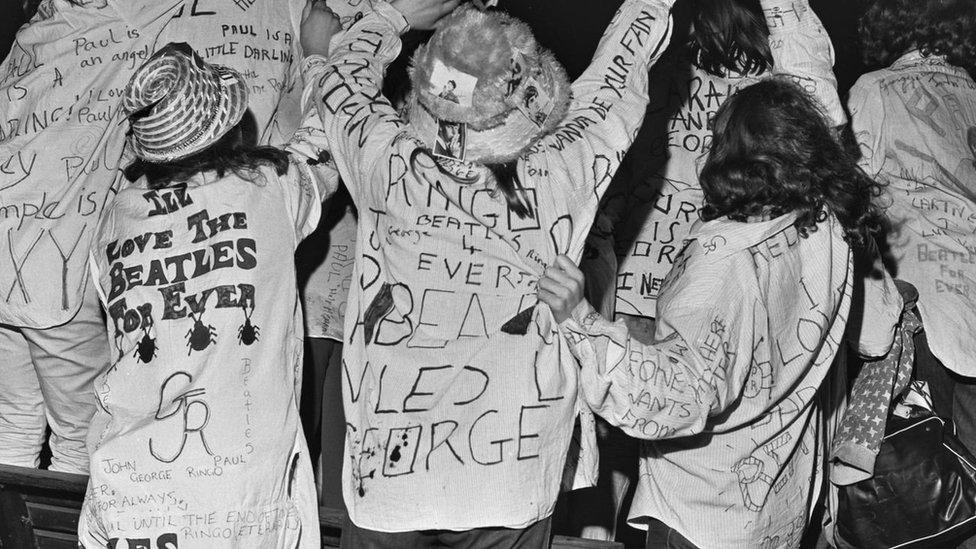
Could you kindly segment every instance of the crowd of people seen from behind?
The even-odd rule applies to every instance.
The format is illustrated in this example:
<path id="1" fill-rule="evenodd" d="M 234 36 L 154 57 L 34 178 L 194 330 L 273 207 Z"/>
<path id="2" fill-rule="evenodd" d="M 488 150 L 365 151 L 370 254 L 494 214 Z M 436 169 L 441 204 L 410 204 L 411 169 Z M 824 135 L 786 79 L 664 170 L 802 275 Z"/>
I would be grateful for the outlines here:
<path id="1" fill-rule="evenodd" d="M 88 475 L 77 540 L 82 548 L 320 548 L 319 508 L 343 510 L 342 548 L 544 548 L 559 534 L 642 547 L 692 549 L 934 546 L 976 548 L 976 297 L 976 4 L 970 0 L 864 0 L 852 7 L 867 71 L 849 91 L 837 85 L 835 46 L 810 0 L 617 0 L 593 3 L 483 0 L 25 0 L 26 15 L 0 71 L 0 465 Z"/>

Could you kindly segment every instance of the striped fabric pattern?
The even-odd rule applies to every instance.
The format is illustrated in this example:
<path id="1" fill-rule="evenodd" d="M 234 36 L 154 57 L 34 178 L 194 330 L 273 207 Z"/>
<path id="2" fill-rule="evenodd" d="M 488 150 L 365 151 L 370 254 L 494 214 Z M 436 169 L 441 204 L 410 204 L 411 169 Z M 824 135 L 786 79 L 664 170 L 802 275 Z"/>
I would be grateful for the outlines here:
<path id="1" fill-rule="evenodd" d="M 136 71 L 124 90 L 122 104 L 131 122 L 131 143 L 137 156 L 147 161 L 158 162 L 171 161 L 188 156 L 205 148 L 218 140 L 239 122 L 247 108 L 248 90 L 243 77 L 232 69 L 207 63 L 185 43 L 170 43 L 163 47 Z"/>

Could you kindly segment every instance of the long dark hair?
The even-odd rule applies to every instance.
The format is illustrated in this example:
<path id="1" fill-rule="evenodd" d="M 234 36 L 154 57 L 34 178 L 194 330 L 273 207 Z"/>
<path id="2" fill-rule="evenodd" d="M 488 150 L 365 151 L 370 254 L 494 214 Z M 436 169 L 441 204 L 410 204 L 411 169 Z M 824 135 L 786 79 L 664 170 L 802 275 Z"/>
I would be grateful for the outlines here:
<path id="1" fill-rule="evenodd" d="M 881 232 L 884 216 L 872 200 L 881 194 L 882 188 L 859 168 L 853 155 L 846 151 L 834 137 L 818 105 L 806 92 L 785 78 L 771 78 L 741 90 L 724 103 L 717 112 L 712 147 L 702 170 L 700 181 L 705 197 L 702 219 L 711 220 L 726 216 L 735 221 L 745 221 L 755 216 L 775 217 L 792 212 L 797 212 L 796 227 L 804 238 L 831 212 L 838 219 L 844 230 L 845 240 L 855 246 L 869 246 L 873 236 Z"/>
<path id="2" fill-rule="evenodd" d="M 866 63 L 873 68 L 888 66 L 902 55 L 916 48 L 925 55 L 945 55 L 948 63 L 962 68 L 976 79 L 976 3 L 971 0 L 948 0 L 934 1 L 912 0 L 874 0 L 860 19 L 859 28 L 862 47 Z"/>
<path id="3" fill-rule="evenodd" d="M 243 121 L 217 141 L 203 150 L 186 157 L 169 162 L 159 163 L 139 159 L 125 168 L 123 173 L 128 180 L 133 182 L 145 176 L 149 188 L 157 189 L 188 180 L 197 174 L 213 170 L 219 178 L 229 173 L 250 181 L 257 181 L 260 176 L 258 169 L 262 166 L 271 166 L 280 177 L 288 171 L 288 153 L 274 147 L 254 145 L 244 138 Z"/>
<path id="4" fill-rule="evenodd" d="M 768 41 L 769 32 L 759 0 L 698 0 L 694 9 L 693 28 L 690 38 L 689 47 L 695 64 L 710 74 L 724 76 L 730 72 L 742 74 L 760 74 L 773 68 L 773 60 Z"/>
<path id="5" fill-rule="evenodd" d="M 514 160 L 505 163 L 484 165 L 491 173 L 495 182 L 495 188 L 502 193 L 508 207 L 516 216 L 522 219 L 535 217 L 534 208 L 526 190 L 518 177 L 517 171 L 518 161 Z M 418 146 L 411 155 L 410 164 L 412 169 L 416 172 L 418 158 L 423 156 L 443 175 L 459 183 L 466 184 L 471 184 L 478 181 L 478 177 L 465 178 L 457 175 L 446 169 L 436 157 L 427 149 Z"/>
<path id="6" fill-rule="evenodd" d="M 496 188 L 502 193 L 510 210 L 522 219 L 535 217 L 535 213 L 526 191 L 517 174 L 517 159 L 503 164 L 490 164 L 486 166 L 492 174 L 496 184 Z"/>

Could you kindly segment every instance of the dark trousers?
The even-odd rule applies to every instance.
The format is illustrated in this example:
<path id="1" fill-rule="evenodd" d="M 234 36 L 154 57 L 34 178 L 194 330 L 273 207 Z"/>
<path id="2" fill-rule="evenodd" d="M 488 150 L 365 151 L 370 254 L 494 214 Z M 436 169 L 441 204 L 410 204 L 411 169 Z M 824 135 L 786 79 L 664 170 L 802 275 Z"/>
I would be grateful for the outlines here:
<path id="1" fill-rule="evenodd" d="M 944 417 L 951 418 L 956 428 L 956 433 L 959 439 L 970 452 L 976 452 L 976 379 L 959 376 L 945 368 L 942 364 L 930 351 L 924 331 L 923 332 L 915 336 L 916 352 L 914 370 L 915 378 L 928 383 L 936 413 Z M 958 547 L 965 549 L 976 549 L 976 536 L 962 542 Z"/>
<path id="2" fill-rule="evenodd" d="M 373 531 L 358 527 L 347 518 L 343 530 L 340 547 L 344 549 L 438 549 L 442 548 L 459 549 L 544 549 L 550 547 L 551 525 L 551 518 L 546 518 L 523 529 L 495 528 L 481 528 L 464 531 L 430 530 L 390 533 Z"/>
<path id="3" fill-rule="evenodd" d="M 346 427 L 342 399 L 342 367 L 341 362 L 342 344 L 328 339 L 308 338 L 309 355 L 314 364 L 315 372 L 312 383 L 317 384 L 312 389 L 319 407 L 316 412 L 315 425 L 321 432 L 312 431 L 308 434 L 310 447 L 313 440 L 320 440 L 321 455 L 320 464 L 320 481 L 321 491 L 319 501 L 320 505 L 333 509 L 344 509 L 342 490 L 342 470 L 344 459 L 344 440 Z"/>
<path id="4" fill-rule="evenodd" d="M 645 549 L 699 549 L 692 543 L 675 530 L 659 520 L 651 519 L 648 528 Z"/>

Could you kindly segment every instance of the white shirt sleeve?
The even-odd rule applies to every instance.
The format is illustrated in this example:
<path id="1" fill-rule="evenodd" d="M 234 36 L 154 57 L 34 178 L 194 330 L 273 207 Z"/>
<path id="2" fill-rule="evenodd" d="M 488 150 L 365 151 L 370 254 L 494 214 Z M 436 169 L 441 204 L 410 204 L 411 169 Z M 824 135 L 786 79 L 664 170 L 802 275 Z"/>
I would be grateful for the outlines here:
<path id="1" fill-rule="evenodd" d="M 830 39 L 823 25 L 806 0 L 761 0 L 769 31 L 769 43 L 774 62 L 774 73 L 788 75 L 798 84 L 816 98 L 824 109 L 833 126 L 843 126 L 848 120 L 838 95 L 836 78 L 833 72 L 834 52 Z"/>
<path id="2" fill-rule="evenodd" d="M 709 417 L 720 413 L 737 400 L 749 371 L 752 359 L 756 300 L 750 298 L 737 280 L 719 267 L 711 272 L 685 271 L 675 290 L 679 297 L 659 314 L 654 343 L 646 346 L 630 336 L 624 321 L 609 322 L 585 302 L 560 326 L 581 366 L 581 391 L 587 404 L 599 415 L 631 436 L 647 439 L 672 438 L 697 434 L 705 430 Z M 702 301 L 693 295 L 722 296 L 720 300 Z"/>
<path id="3" fill-rule="evenodd" d="M 663 54 L 670 40 L 672 29 L 670 13 L 674 0 L 626 0 L 609 25 L 588 68 L 572 85 L 572 99 L 564 121 L 540 142 L 520 163 L 519 176 L 522 181 L 530 181 L 530 174 L 542 174 L 536 182 L 540 212 L 573 226 L 571 241 L 558 246 L 556 252 L 578 257 L 598 204 L 642 124 L 648 101 L 648 70 Z"/>

